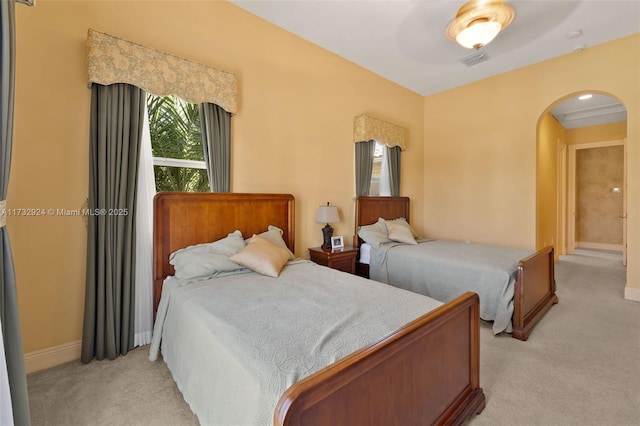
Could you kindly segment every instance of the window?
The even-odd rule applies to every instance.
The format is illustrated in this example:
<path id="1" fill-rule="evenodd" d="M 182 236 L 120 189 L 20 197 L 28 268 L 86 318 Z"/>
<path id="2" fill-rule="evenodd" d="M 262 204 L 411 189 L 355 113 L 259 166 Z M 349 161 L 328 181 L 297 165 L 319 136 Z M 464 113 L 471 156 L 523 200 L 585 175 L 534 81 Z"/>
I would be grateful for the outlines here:
<path id="1" fill-rule="evenodd" d="M 389 166 L 386 157 L 388 149 L 387 146 L 376 142 L 374 154 L 372 174 L 369 195 L 376 196 L 387 196 L 391 195 L 389 177 Z"/>
<path id="2" fill-rule="evenodd" d="M 147 94 L 147 102 L 155 179 L 157 191 L 202 192 L 208 192 L 210 188 L 204 157 L 198 105 L 186 102 L 176 96 L 158 96 Z"/>

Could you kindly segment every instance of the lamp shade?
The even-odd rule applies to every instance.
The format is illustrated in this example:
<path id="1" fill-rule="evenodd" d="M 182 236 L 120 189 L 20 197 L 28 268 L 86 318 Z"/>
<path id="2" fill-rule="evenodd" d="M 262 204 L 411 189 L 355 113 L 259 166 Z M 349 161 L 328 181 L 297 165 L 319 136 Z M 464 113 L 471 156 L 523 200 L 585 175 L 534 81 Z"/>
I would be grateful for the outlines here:
<path id="1" fill-rule="evenodd" d="M 332 206 L 328 205 L 319 206 L 317 212 L 315 221 L 318 223 L 335 223 L 340 221 L 338 212 L 338 208 L 336 206 Z"/>

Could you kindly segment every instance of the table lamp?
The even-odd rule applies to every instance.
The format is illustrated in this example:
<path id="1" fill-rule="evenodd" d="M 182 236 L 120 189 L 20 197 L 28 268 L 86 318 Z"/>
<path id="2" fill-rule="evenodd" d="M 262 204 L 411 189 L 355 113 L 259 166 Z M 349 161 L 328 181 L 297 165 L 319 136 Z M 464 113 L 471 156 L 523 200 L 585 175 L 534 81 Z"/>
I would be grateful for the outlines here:
<path id="1" fill-rule="evenodd" d="M 328 224 L 331 223 L 339 222 L 339 218 L 338 209 L 336 206 L 330 206 L 328 201 L 326 206 L 319 206 L 317 212 L 315 222 L 320 223 L 325 223 L 326 225 L 322 228 L 323 236 L 323 240 L 322 249 L 327 249 L 331 248 L 331 238 L 333 235 L 333 228 Z"/>

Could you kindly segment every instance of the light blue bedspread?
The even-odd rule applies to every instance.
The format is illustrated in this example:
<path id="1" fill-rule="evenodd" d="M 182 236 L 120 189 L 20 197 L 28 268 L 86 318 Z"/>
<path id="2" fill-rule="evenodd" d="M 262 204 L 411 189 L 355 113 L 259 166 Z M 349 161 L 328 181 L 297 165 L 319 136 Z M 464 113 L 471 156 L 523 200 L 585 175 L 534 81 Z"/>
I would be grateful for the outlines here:
<path id="1" fill-rule="evenodd" d="M 208 279 L 186 281 L 170 278 L 165 281 L 150 350 L 150 359 L 155 361 L 161 344 L 162 355 L 182 393 L 202 425 L 272 425 L 275 406 L 286 389 L 297 381 L 360 348 L 375 342 L 414 319 L 442 304 L 436 300 L 302 260 L 295 260 L 286 265 L 277 279 L 249 272 Z"/>
<path id="2" fill-rule="evenodd" d="M 535 252 L 530 250 L 493 246 L 434 240 L 420 240 L 418 245 L 411 245 L 396 243 L 388 243 L 371 249 L 370 274 L 371 279 L 431 297 L 442 302 L 448 302 L 463 293 L 469 291 L 477 293 L 480 299 L 480 317 L 484 320 L 493 321 L 493 330 L 495 334 L 512 331 L 514 284 L 517 278 L 517 268 L 519 260 L 524 259 Z"/>

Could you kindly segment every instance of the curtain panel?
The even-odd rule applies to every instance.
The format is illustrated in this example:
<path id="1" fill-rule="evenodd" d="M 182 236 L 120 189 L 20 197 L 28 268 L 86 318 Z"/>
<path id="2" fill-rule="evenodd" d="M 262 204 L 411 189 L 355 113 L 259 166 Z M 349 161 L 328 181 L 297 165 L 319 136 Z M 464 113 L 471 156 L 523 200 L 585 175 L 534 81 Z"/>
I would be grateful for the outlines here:
<path id="1" fill-rule="evenodd" d="M 136 228 L 136 244 L 135 283 L 134 346 L 145 345 L 151 343 L 153 324 L 153 243 L 152 239 L 153 229 L 153 199 L 156 193 L 155 180 L 148 112 L 145 107 L 142 136 L 139 157 L 137 188 L 135 224 Z"/>
<path id="2" fill-rule="evenodd" d="M 401 165 L 401 150 L 399 146 L 395 146 L 397 147 L 389 148 L 387 146 L 386 161 L 388 162 L 389 178 L 390 195 L 395 197 L 400 196 L 400 187 Z"/>
<path id="3" fill-rule="evenodd" d="M 230 153 L 231 149 L 230 142 L 231 114 L 219 106 L 211 103 L 201 103 L 199 107 L 204 155 L 210 186 L 212 192 L 230 192 Z"/>
<path id="4" fill-rule="evenodd" d="M 356 196 L 365 195 L 363 196 L 369 195 L 372 175 L 376 141 L 373 140 L 368 141 L 362 141 L 355 144 L 355 158 Z"/>
<path id="5" fill-rule="evenodd" d="M 16 281 L 11 246 L 8 232 L 4 222 L 4 211 L 2 215 L 0 226 L 0 322 L 5 365 L 0 370 L 0 378 L 3 382 L 0 388 L 10 391 L 10 402 L 5 398 L 0 399 L 0 408 L 3 412 L 2 419 L 6 418 L 18 425 L 31 425 L 29 408 L 23 347 L 18 306 Z M 0 203 L 4 209 L 9 181 L 13 136 L 15 73 L 15 0 L 2 0 L 0 4 L 0 58 L 1 62 L 0 73 Z"/>
<path id="6" fill-rule="evenodd" d="M 146 101 L 145 90 L 123 83 L 106 86 L 94 84 L 92 88 L 90 135 L 89 191 L 88 208 L 95 213 L 88 217 L 87 270 L 81 361 L 86 363 L 94 359 L 113 359 L 134 347 L 135 260 L 135 211 L 137 191 L 138 163 Z"/>

